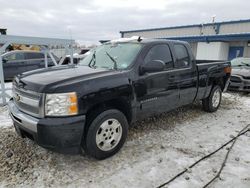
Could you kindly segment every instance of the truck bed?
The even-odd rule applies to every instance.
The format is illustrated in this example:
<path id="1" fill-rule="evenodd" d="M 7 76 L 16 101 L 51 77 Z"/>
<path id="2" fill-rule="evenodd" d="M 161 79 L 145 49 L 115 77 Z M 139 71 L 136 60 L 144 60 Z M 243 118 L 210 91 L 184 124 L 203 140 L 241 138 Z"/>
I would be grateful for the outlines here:
<path id="1" fill-rule="evenodd" d="M 220 61 L 214 60 L 196 60 L 196 64 L 198 75 L 198 81 L 197 99 L 201 99 L 205 98 L 209 95 L 211 88 L 211 84 L 208 83 L 210 82 L 217 77 L 219 78 L 224 78 L 227 76 L 225 72 L 224 73 L 224 68 L 229 66 L 231 65 L 230 61 L 224 61 L 218 60 Z M 223 79 L 220 81 L 224 82 L 224 80 Z M 225 85 L 225 84 L 226 83 L 222 84 Z"/>

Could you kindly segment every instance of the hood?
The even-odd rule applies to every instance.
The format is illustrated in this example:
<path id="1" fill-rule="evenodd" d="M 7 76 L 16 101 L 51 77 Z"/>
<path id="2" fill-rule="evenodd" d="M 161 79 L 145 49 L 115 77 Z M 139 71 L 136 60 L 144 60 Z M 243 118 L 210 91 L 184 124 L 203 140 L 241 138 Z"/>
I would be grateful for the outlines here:
<path id="1" fill-rule="evenodd" d="M 20 75 L 15 78 L 15 83 L 20 86 L 18 87 L 22 87 L 25 89 L 38 92 L 44 92 L 44 90 L 50 88 L 56 89 L 57 87 L 65 85 L 73 85 L 74 83 L 78 83 L 84 81 L 113 74 L 116 72 L 119 73 L 119 71 L 103 69 L 94 69 L 87 66 L 82 66 L 68 65 L 66 66 L 62 66 L 52 67 L 44 69 L 41 69 L 24 73 Z M 54 92 L 52 91 L 54 90 L 50 89 L 50 92 Z"/>
<path id="2" fill-rule="evenodd" d="M 232 75 L 239 75 L 245 77 L 250 77 L 250 68 L 233 68 L 232 71 Z"/>

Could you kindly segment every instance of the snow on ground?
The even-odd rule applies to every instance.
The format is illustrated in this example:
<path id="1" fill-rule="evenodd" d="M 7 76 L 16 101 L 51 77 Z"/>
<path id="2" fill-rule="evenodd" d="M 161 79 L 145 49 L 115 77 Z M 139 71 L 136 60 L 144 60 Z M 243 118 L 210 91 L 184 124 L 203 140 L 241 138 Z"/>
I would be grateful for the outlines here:
<path id="1" fill-rule="evenodd" d="M 6 82 L 5 84 L 6 94 L 9 94 L 7 95 L 12 96 L 12 82 Z M 2 104 L 2 97 L 0 97 L 0 104 Z M 9 99 L 9 97 L 7 97 L 6 100 L 7 102 Z M 2 91 L 1 85 L 0 88 Z M 1 121 L 1 116 L 0 119 Z"/>
<path id="2" fill-rule="evenodd" d="M 7 106 L 3 106 L 5 107 L 0 107 L 0 128 L 4 127 L 8 127 L 12 126 L 12 122 L 8 115 L 8 111 Z M 12 87 L 12 83 L 10 82 L 6 83 L 5 84 L 5 88 L 7 89 L 11 89 Z M 11 96 L 12 96 L 12 90 L 7 90 L 6 93 Z M 0 104 L 2 103 L 2 99 L 0 96 Z M 7 101 L 9 100 L 7 97 Z"/>
<path id="3" fill-rule="evenodd" d="M 205 155 L 211 152 L 238 134 L 238 131 L 250 123 L 250 96 L 236 94 L 234 93 L 227 93 L 223 95 L 223 100 L 221 108 L 215 113 L 207 113 L 201 110 L 201 104 L 195 104 L 153 117 L 137 123 L 130 129 L 128 139 L 121 151 L 111 158 L 101 161 L 97 161 L 84 155 L 65 155 L 52 152 L 38 146 L 30 140 L 19 138 L 15 133 L 9 119 L 6 107 L 0 109 L 0 186 L 43 187 L 49 186 L 54 187 L 64 186 L 65 187 L 106 187 L 110 188 L 115 187 L 157 187 Z M 221 178 L 216 180 L 210 187 L 229 187 L 250 188 L 250 131 L 247 134 L 240 137 L 237 141 L 221 174 Z M 224 159 L 227 150 L 226 147 L 208 159 L 200 163 L 167 186 L 177 188 L 201 187 L 207 183 L 215 175 Z"/>

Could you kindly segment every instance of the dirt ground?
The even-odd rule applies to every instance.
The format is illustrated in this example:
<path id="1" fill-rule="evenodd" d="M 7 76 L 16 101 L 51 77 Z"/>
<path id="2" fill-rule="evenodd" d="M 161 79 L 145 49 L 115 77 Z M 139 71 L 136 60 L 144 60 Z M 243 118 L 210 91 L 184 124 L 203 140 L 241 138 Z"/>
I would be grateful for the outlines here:
<path id="1" fill-rule="evenodd" d="M 115 187 L 156 187 L 162 184 L 193 163 L 205 155 L 208 154 L 238 134 L 241 129 L 250 123 L 250 96 L 231 93 L 225 93 L 223 97 L 221 108 L 215 113 L 207 113 L 203 111 L 199 103 L 184 107 L 171 112 L 167 113 L 135 123 L 130 129 L 128 139 L 121 151 L 111 158 L 101 161 L 97 161 L 84 155 L 65 155 L 52 152 L 38 146 L 28 139 L 22 139 L 18 137 L 14 130 L 6 107 L 0 108 L 0 187 L 57 187 L 61 186 L 66 187 L 106 187 L 110 188 Z M 228 160 L 220 178 L 215 181 L 210 187 L 225 187 L 250 188 L 250 131 L 238 139 L 229 156 Z M 224 159 L 228 148 L 226 147 L 208 159 L 203 161 L 168 185 L 168 187 L 180 188 L 191 187 L 189 188 L 201 187 L 214 177 Z"/>

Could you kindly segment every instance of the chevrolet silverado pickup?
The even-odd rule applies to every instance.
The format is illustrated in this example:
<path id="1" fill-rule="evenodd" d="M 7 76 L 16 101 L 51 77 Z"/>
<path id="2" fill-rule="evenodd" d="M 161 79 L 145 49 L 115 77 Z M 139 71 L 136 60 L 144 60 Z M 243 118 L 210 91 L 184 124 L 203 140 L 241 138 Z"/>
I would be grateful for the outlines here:
<path id="1" fill-rule="evenodd" d="M 187 42 L 155 39 L 125 39 L 108 42 L 91 50 L 88 56 L 76 65 L 57 66 L 23 73 L 15 77 L 13 81 L 13 97 L 8 103 L 10 114 L 17 133 L 21 136 L 34 140 L 38 145 L 58 152 L 69 153 L 79 153 L 84 152 L 97 159 L 104 159 L 117 153 L 123 145 L 127 136 L 129 125 L 137 120 L 171 110 L 192 103 L 196 100 L 201 100 L 205 111 L 214 112 L 219 108 L 223 91 L 227 88 L 231 72 L 230 62 L 222 61 L 207 61 L 195 60 L 190 47 Z"/>

